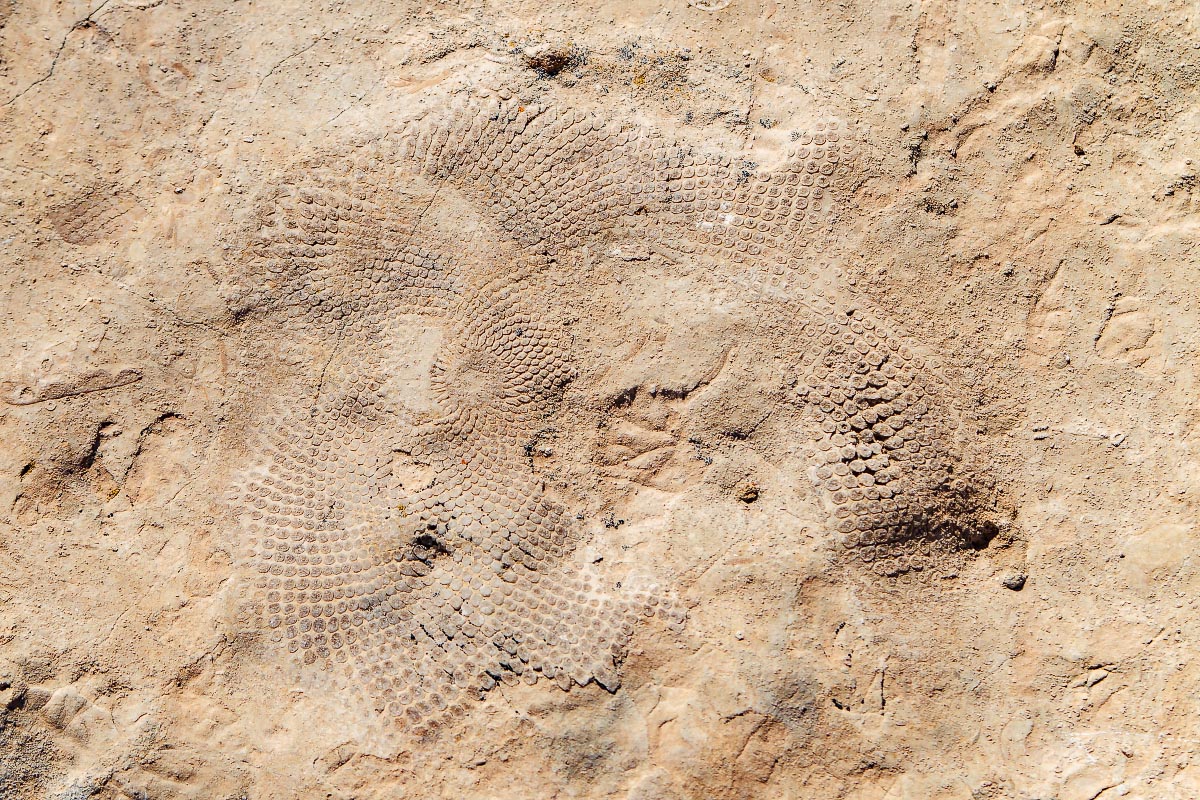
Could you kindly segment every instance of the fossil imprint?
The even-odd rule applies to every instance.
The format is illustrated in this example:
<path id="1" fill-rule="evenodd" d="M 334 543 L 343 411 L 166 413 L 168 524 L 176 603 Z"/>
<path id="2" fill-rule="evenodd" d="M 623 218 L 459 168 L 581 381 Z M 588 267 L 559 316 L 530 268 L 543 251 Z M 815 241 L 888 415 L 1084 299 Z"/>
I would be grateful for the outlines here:
<path id="1" fill-rule="evenodd" d="M 802 432 L 814 456 L 810 476 L 824 498 L 843 554 L 889 575 L 981 545 L 995 532 L 986 512 L 990 493 L 955 468 L 953 389 L 884 323 L 831 307 L 809 244 L 825 232 L 837 179 L 852 167 L 856 146 L 843 127 L 830 121 L 796 137 L 796 151 L 771 171 L 566 110 L 481 99 L 435 112 L 389 136 L 295 171 L 264 206 L 244 259 L 265 277 L 252 302 L 295 328 L 338 341 L 317 400 L 267 424 L 259 459 L 246 470 L 235 500 L 241 519 L 242 567 L 253 587 L 255 616 L 281 648 L 314 668 L 345 665 L 379 711 L 420 733 L 503 681 L 550 679 L 564 689 L 593 681 L 613 690 L 633 625 L 655 613 L 675 627 L 684 623 L 679 607 L 653 585 L 612 587 L 572 565 L 573 526 L 528 467 L 524 446 L 555 411 L 574 373 L 569 336 L 537 313 L 554 289 L 540 284 L 540 263 L 570 250 L 622 238 L 648 242 L 664 259 L 737 288 L 749 273 L 787 291 L 745 291 L 759 310 L 750 346 L 766 337 L 785 358 L 790 377 L 787 402 L 812 423 Z M 415 416 L 388 382 L 398 319 L 427 318 L 448 331 L 428 376 L 440 414 Z M 425 198 L 451 191 L 500 234 L 496 254 L 469 253 L 425 219 L 444 207 L 403 194 L 413 184 L 426 186 Z"/>

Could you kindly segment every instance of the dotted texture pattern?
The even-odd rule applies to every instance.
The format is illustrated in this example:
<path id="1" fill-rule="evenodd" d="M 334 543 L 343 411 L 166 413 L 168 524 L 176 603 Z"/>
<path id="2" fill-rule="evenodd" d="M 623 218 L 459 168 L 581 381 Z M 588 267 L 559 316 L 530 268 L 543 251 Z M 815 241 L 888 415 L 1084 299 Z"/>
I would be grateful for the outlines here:
<path id="1" fill-rule="evenodd" d="M 414 165 L 421 173 L 462 188 L 522 245 L 548 253 L 584 245 L 600 236 L 625 235 L 648 238 L 674 259 L 722 269 L 751 264 L 768 275 L 787 275 L 793 288 L 809 288 L 813 264 L 803 251 L 826 224 L 831 204 L 830 189 L 834 175 L 853 160 L 857 146 L 836 121 L 816 122 L 813 132 L 798 134 L 796 148 L 779 168 L 762 173 L 750 162 L 667 143 L 659 135 L 636 128 L 614 129 L 593 117 L 570 111 L 508 102 L 492 105 L 469 102 L 443 117 L 412 123 L 401 135 L 399 160 Z"/>
<path id="2" fill-rule="evenodd" d="M 502 681 L 550 679 L 564 689 L 593 680 L 615 690 L 617 671 L 637 618 L 657 613 L 677 627 L 683 614 L 651 588 L 614 593 L 571 565 L 572 527 L 529 469 L 523 448 L 557 409 L 572 370 L 569 339 L 537 314 L 538 266 L 546 257 L 607 238 L 635 235 L 678 262 L 707 265 L 728 277 L 749 266 L 809 287 L 813 267 L 803 251 L 827 223 L 832 181 L 853 160 L 854 143 L 836 123 L 823 123 L 797 139 L 798 150 L 773 171 L 666 142 L 646 131 L 613 128 L 583 114 L 510 102 L 474 101 L 425 117 L 332 163 L 309 165 L 279 187 L 261 212 L 246 255 L 266 276 L 253 300 L 286 316 L 287 325 L 337 341 L 317 401 L 268 424 L 262 460 L 247 472 L 237 494 L 258 616 L 273 639 L 307 665 L 346 664 L 381 712 L 421 733 Z M 813 417 L 816 483 L 828 493 L 845 546 L 866 561 L 886 563 L 907 558 L 912 541 L 931 550 L 961 548 L 961 532 L 939 521 L 950 507 L 938 497 L 951 464 L 932 380 L 905 343 L 866 320 L 819 308 L 812 303 L 782 303 L 787 323 L 779 335 L 793 342 L 796 403 Z M 450 187 L 507 237 L 512 261 L 482 279 L 422 225 L 426 211 L 402 190 L 415 181 Z M 416 418 L 388 386 L 390 331 L 405 314 L 431 318 L 448 331 L 429 376 L 442 415 Z"/>

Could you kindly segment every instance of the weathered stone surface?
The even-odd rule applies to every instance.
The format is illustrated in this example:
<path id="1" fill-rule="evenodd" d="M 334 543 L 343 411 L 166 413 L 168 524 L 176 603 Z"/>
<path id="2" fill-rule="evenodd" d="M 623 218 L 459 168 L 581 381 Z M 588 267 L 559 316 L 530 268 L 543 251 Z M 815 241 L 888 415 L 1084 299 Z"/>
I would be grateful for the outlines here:
<path id="1" fill-rule="evenodd" d="M 1189 738 L 1197 714 L 1193 650 L 1196 361 L 1194 35 L 1189 6 L 987 4 L 838 6 L 726 2 L 477 6 L 114 3 L 0 6 L 0 178 L 4 348 L 0 364 L 0 796 L 19 798 L 829 798 L 1191 797 L 1200 791 Z"/>

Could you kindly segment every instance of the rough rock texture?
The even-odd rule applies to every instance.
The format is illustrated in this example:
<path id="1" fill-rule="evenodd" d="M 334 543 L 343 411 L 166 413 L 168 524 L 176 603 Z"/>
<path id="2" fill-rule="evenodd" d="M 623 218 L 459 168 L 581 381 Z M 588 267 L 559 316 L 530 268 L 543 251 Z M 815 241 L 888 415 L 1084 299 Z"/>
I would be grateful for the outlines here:
<path id="1" fill-rule="evenodd" d="M 794 4 L 767 2 L 458 5 L 108 2 L 0 3 L 0 257 L 4 281 L 0 388 L 0 798 L 34 798 L 1023 798 L 1196 797 L 1200 764 L 1193 764 L 1195 548 L 1196 184 L 1200 48 L 1189 4 L 1052 3 Z"/>

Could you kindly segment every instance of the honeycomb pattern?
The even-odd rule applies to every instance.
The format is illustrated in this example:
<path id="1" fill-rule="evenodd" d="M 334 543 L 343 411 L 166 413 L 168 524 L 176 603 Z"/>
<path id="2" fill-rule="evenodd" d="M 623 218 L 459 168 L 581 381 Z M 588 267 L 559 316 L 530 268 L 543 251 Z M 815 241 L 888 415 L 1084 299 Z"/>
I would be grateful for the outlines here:
<path id="1" fill-rule="evenodd" d="M 834 176 L 855 158 L 856 145 L 837 121 L 816 122 L 813 132 L 797 135 L 797 147 L 777 170 L 761 173 L 753 163 L 666 143 L 658 135 L 635 128 L 611 129 L 593 117 L 551 107 L 479 101 L 454 108 L 447 120 L 441 115 L 411 123 L 400 135 L 397 161 L 413 165 L 419 173 L 459 185 L 522 245 L 550 253 L 583 245 L 602 235 L 622 234 L 648 239 L 697 263 L 724 268 L 756 262 L 777 274 L 804 275 L 811 268 L 802 251 L 827 223 L 831 204 L 829 193 Z"/>
<path id="2" fill-rule="evenodd" d="M 285 415 L 266 431 L 263 461 L 246 473 L 236 497 L 244 519 L 247 567 L 255 572 L 255 611 L 272 639 L 306 665 L 349 668 L 381 712 L 422 734 L 501 681 L 550 679 L 564 689 L 594 681 L 611 690 L 619 685 L 617 669 L 636 618 L 656 614 L 678 627 L 683 614 L 652 588 L 626 584 L 619 597 L 602 589 L 598 578 L 568 568 L 566 561 L 576 542 L 568 521 L 528 469 L 523 448 L 558 405 L 563 388 L 573 375 L 567 337 L 532 311 L 537 259 L 511 265 L 505 276 L 476 285 L 446 253 L 437 253 L 392 211 L 404 204 L 393 196 L 384 209 L 388 173 L 361 173 L 361 159 L 338 167 L 303 171 L 306 177 L 281 187 L 258 219 L 259 231 L 246 252 L 266 277 L 254 293 L 286 318 L 285 326 L 321 332 L 340 343 L 324 371 L 320 401 Z M 403 314 L 430 317 L 450 332 L 431 368 L 431 386 L 442 414 L 422 420 L 405 409 L 402 396 L 389 387 L 391 326 Z"/>
<path id="3" fill-rule="evenodd" d="M 814 482 L 826 491 L 834 507 L 835 527 L 847 549 L 882 573 L 895 575 L 942 556 L 985 544 L 997 531 L 987 517 L 974 515 L 979 487 L 955 476 L 956 460 L 952 457 L 953 414 L 944 401 L 950 391 L 934 370 L 902 340 L 860 314 L 825 313 L 803 324 L 802 336 L 812 344 L 808 367 L 797 387 L 796 401 L 811 412 L 818 459 L 813 471 Z"/>
<path id="4" fill-rule="evenodd" d="M 833 181 L 855 154 L 843 128 L 825 122 L 797 139 L 799 149 L 774 171 L 674 144 L 634 128 L 614 129 L 579 113 L 507 102 L 473 101 L 411 123 L 390 136 L 300 166 L 268 197 L 245 251 L 248 273 L 257 275 L 246 306 L 281 316 L 283 330 L 301 330 L 334 343 L 317 399 L 266 423 L 261 459 L 246 472 L 234 499 L 243 521 L 245 569 L 254 574 L 255 611 L 272 639 L 306 665 L 350 670 L 380 712 L 421 734 L 501 682 L 552 680 L 564 689 L 594 681 L 612 690 L 635 620 L 656 613 L 674 627 L 683 623 L 683 612 L 653 586 L 614 588 L 573 565 L 574 527 L 529 468 L 524 449 L 557 410 L 573 372 L 569 336 L 542 311 L 554 298 L 540 276 L 545 262 L 566 250 L 627 235 L 651 243 L 663 253 L 728 277 L 754 267 L 806 287 L 813 267 L 803 251 L 829 224 Z M 798 390 L 792 399 L 814 417 L 817 483 L 827 491 L 845 547 L 892 572 L 914 547 L 958 549 L 962 543 L 943 489 L 953 468 L 940 386 L 901 340 L 864 319 L 808 303 L 763 301 L 772 340 L 790 341 Z M 428 376 L 440 411 L 431 416 L 413 413 L 391 384 L 395 328 L 410 316 L 427 318 L 447 332 Z M 426 220 L 442 188 L 449 187 L 501 234 L 493 253 L 473 253 Z M 433 186 L 432 199 L 405 186 Z"/>

